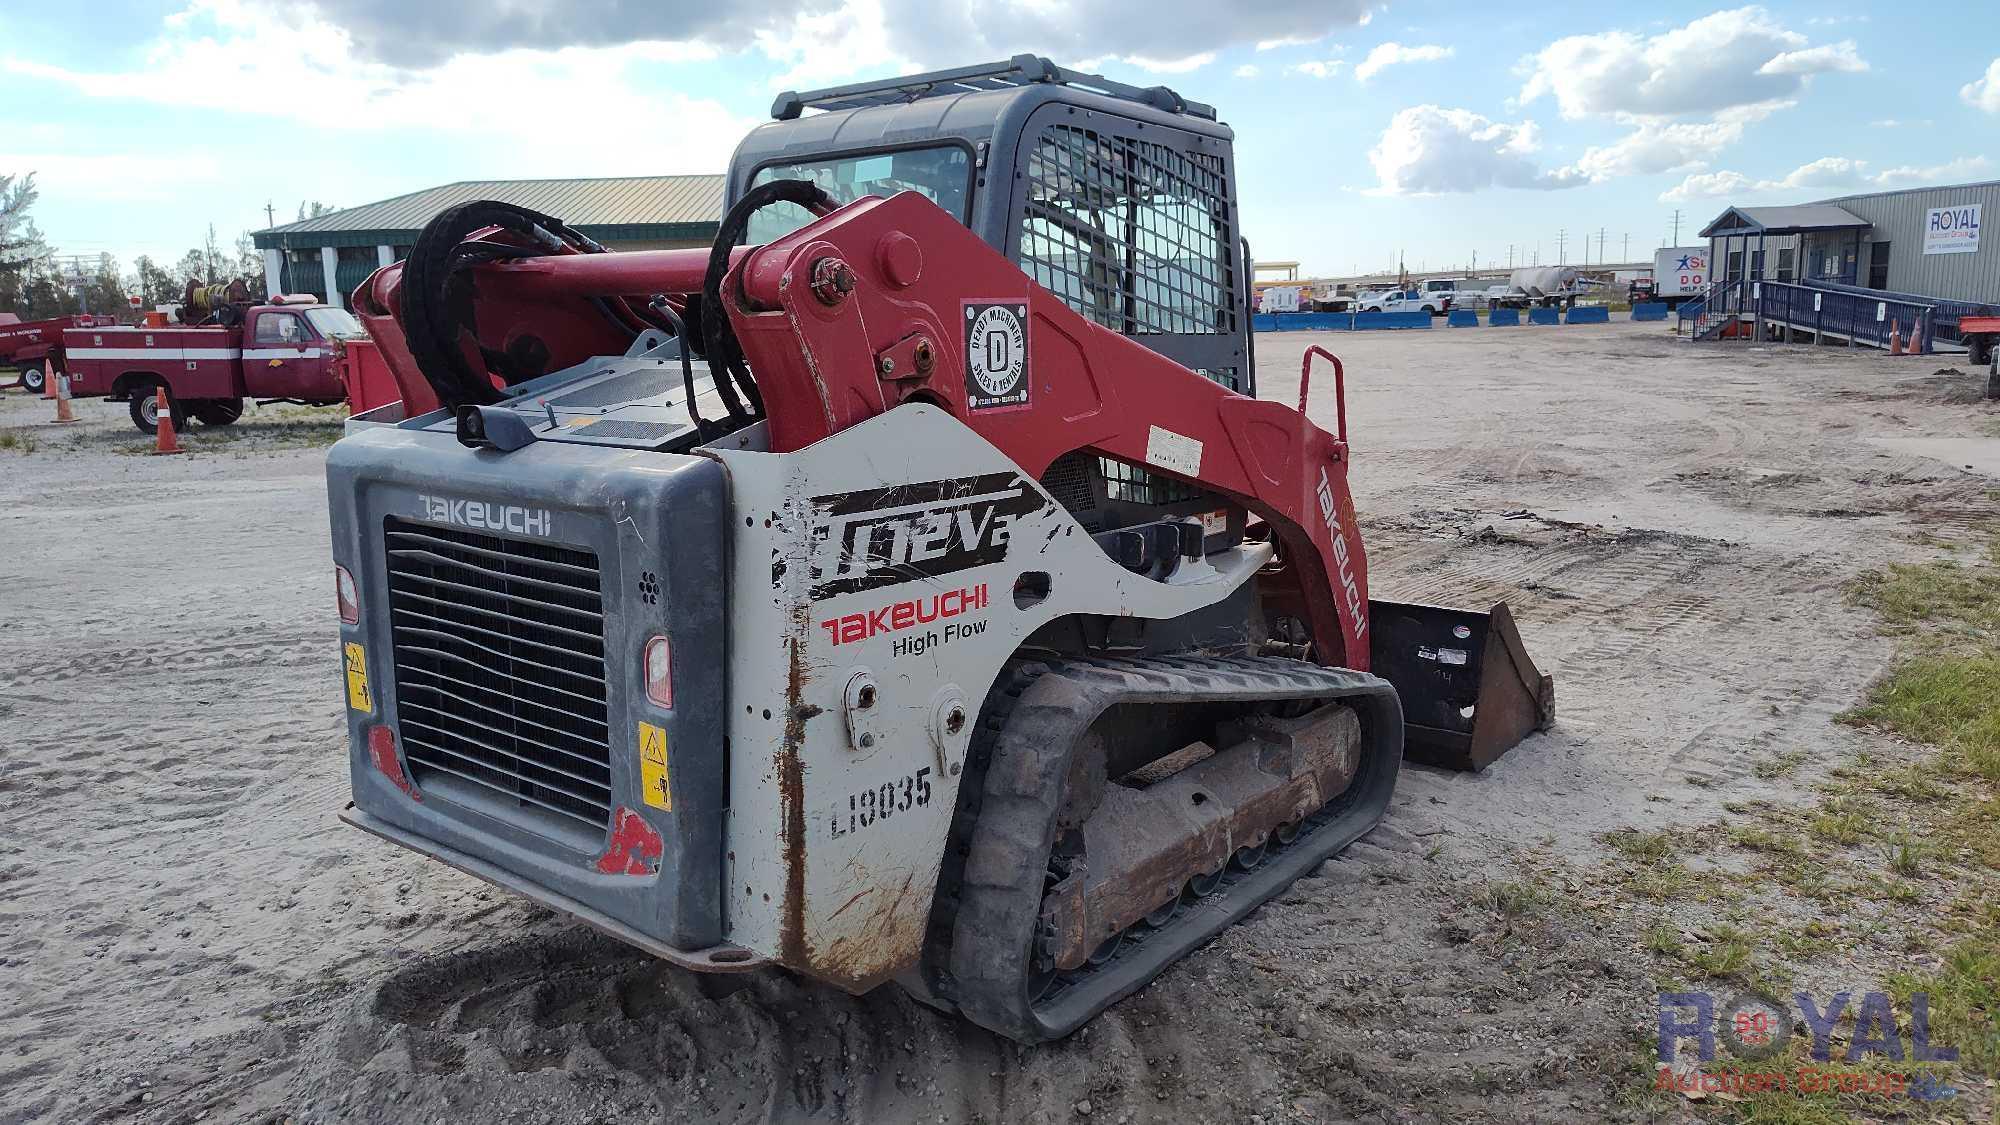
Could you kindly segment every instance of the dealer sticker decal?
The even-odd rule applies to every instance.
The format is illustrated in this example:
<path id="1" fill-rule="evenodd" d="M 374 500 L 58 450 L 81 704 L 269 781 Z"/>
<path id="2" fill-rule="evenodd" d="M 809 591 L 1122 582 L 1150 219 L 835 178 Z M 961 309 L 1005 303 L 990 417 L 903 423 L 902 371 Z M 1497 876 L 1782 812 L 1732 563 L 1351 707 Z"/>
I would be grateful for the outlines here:
<path id="1" fill-rule="evenodd" d="M 646 805 L 665 811 L 673 811 L 669 783 L 666 732 L 662 727 L 642 721 L 637 724 L 642 796 Z"/>
<path id="2" fill-rule="evenodd" d="M 966 386 L 969 410 L 1014 409 L 1029 405 L 1027 306 L 1022 303 L 967 302 L 963 305 L 965 322 Z"/>

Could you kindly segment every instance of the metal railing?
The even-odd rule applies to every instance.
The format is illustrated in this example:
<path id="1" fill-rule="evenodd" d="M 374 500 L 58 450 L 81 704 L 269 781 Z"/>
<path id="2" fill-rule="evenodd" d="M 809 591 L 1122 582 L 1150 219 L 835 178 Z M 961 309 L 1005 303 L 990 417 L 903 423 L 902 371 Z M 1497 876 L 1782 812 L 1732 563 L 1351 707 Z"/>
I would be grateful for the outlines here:
<path id="1" fill-rule="evenodd" d="M 1907 295 L 1819 283 L 1802 284 L 1761 279 L 1737 279 L 1711 284 L 1700 297 L 1679 305 L 1677 328 L 1691 326 L 1690 339 L 1707 340 L 1726 336 L 1750 340 L 1765 338 L 1767 324 L 1812 332 L 1816 340 L 1840 339 L 1852 346 L 1888 347 L 1892 332 L 1907 342 L 1914 338 L 1923 352 L 1931 352 L 1940 320 L 1937 303 Z"/>
<path id="2" fill-rule="evenodd" d="M 1814 332 L 1815 339 L 1843 338 L 1851 344 L 1888 348 L 1892 331 L 1908 342 L 1914 334 L 1922 352 L 1932 352 L 1936 312 L 1935 304 L 1873 291 L 1780 282 L 1764 281 L 1753 284 L 1752 310 L 1759 325 L 1769 322 Z"/>

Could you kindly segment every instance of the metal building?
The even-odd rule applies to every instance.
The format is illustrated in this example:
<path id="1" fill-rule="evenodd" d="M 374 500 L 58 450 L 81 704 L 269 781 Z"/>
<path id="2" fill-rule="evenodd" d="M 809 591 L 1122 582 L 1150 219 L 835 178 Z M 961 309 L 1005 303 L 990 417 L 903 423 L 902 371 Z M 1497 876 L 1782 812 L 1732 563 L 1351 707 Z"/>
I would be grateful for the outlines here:
<path id="1" fill-rule="evenodd" d="M 500 200 L 557 217 L 614 250 L 709 246 L 718 230 L 722 211 L 724 177 L 720 174 L 580 179 L 465 181 L 432 188 L 254 232 L 252 241 L 263 253 L 268 294 L 311 293 L 338 304 L 376 269 L 405 257 L 423 225 L 446 208 L 474 200 Z"/>
<path id="2" fill-rule="evenodd" d="M 1794 206 L 1728 208 L 1700 232 L 1709 242 L 1717 281 L 1825 282 L 1925 297 L 1935 301 L 2000 305 L 2000 235 L 1982 237 L 1981 219 L 2000 216 L 2000 180 L 1951 186 L 1919 188 L 1844 196 Z"/>

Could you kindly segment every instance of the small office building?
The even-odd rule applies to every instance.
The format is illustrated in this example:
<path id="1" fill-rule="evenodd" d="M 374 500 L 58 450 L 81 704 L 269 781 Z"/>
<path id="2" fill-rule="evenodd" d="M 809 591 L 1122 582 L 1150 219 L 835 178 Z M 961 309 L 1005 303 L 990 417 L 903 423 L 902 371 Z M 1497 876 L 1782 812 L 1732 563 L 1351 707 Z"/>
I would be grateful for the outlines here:
<path id="1" fill-rule="evenodd" d="M 2000 180 L 1952 186 L 1919 188 L 1844 196 L 1803 204 L 1769 207 L 1731 206 L 1700 232 L 1709 241 L 1716 280 L 1824 281 L 1930 298 L 1937 301 L 2000 305 L 2000 235 L 1982 235 L 1982 221 L 2000 218 Z"/>
<path id="2" fill-rule="evenodd" d="M 377 268 L 405 258 L 423 225 L 449 207 L 478 200 L 499 200 L 554 216 L 613 250 L 711 246 L 722 214 L 724 176 L 716 174 L 584 179 L 471 181 L 448 184 L 255 232 L 252 241 L 263 253 L 268 294 L 310 293 L 338 305 Z"/>

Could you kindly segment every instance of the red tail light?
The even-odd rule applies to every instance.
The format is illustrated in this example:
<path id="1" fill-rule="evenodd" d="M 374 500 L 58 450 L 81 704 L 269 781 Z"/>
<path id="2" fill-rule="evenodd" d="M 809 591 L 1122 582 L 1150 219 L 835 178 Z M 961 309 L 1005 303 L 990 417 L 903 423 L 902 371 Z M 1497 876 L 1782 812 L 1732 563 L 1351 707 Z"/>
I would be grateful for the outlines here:
<path id="1" fill-rule="evenodd" d="M 662 708 L 671 709 L 673 705 L 671 654 L 669 642 L 664 636 L 655 636 L 647 642 L 644 652 L 644 670 L 646 695 L 649 701 Z"/>
<path id="2" fill-rule="evenodd" d="M 336 572 L 336 590 L 337 604 L 340 620 L 346 624 L 357 624 L 359 620 L 358 588 L 352 575 L 345 567 L 337 564 L 335 568 Z"/>
<path id="3" fill-rule="evenodd" d="M 393 731 L 387 725 L 376 725 L 368 728 L 367 741 L 371 758 L 376 768 L 407 796 L 416 801 L 421 801 L 422 797 L 405 773 L 398 755 Z"/>

